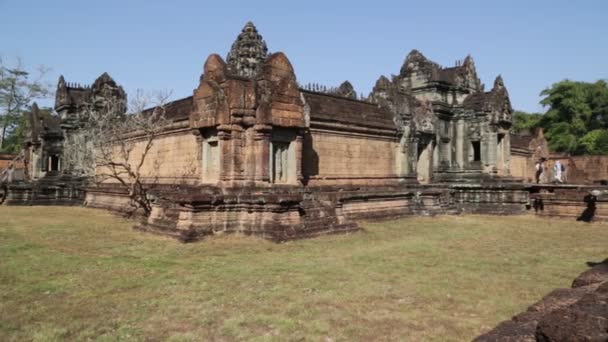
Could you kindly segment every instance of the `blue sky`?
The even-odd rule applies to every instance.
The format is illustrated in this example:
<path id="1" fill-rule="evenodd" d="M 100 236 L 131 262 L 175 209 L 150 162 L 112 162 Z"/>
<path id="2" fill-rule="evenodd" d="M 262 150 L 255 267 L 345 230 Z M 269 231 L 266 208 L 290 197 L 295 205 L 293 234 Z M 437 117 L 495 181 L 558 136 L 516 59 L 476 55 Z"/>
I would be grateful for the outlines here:
<path id="1" fill-rule="evenodd" d="M 171 90 L 175 99 L 191 95 L 196 86 L 206 57 L 211 53 L 226 55 L 233 41 L 248 20 L 253 21 L 265 39 L 271 52 L 284 51 L 293 64 L 300 83 L 315 82 L 329 86 L 338 85 L 344 80 L 349 79 L 358 91 L 368 94 L 379 75 L 397 74 L 405 57 L 411 49 L 418 49 L 429 58 L 447 67 L 468 54 L 473 55 L 481 80 L 489 87 L 497 74 L 503 74 L 514 108 L 529 111 L 542 111 L 538 103 L 540 90 L 564 78 L 587 81 L 608 78 L 608 1 L 464 1 L 363 1 L 261 1 L 159 1 L 147 0 L 61 1 L 0 0 L 0 56 L 9 61 L 20 56 L 29 68 L 41 64 L 53 68 L 48 80 L 54 84 L 61 73 L 68 82 L 92 83 L 97 76 L 107 70 L 130 94 L 136 90 Z"/>

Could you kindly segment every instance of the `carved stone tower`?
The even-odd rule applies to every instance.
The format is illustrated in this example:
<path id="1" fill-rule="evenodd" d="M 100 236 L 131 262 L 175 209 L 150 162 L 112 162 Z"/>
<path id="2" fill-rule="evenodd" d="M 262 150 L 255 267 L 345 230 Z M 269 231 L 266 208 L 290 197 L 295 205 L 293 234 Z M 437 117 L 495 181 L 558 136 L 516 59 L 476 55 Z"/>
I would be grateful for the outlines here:
<path id="1" fill-rule="evenodd" d="M 202 182 L 208 184 L 221 184 L 225 186 L 239 186 L 243 185 L 268 186 L 273 184 L 298 185 L 302 178 L 301 170 L 302 140 L 305 125 L 303 105 L 293 69 L 284 53 L 275 53 L 267 57 L 266 45 L 252 23 L 248 23 L 233 45 L 226 64 L 218 54 L 210 55 L 205 63 L 203 76 L 198 88 L 194 90 L 193 103 L 194 107 L 190 117 L 190 126 L 200 139 L 203 162 Z"/>
<path id="2" fill-rule="evenodd" d="M 63 139 L 63 150 L 69 153 L 62 155 L 62 172 L 67 175 L 79 177 L 90 177 L 94 171 L 94 165 L 85 157 L 92 154 L 84 149 L 91 148 L 86 143 L 86 137 L 83 133 L 83 127 L 92 111 L 106 115 L 113 115 L 122 114 L 126 111 L 127 101 L 127 96 L 123 88 L 116 83 L 109 74 L 105 72 L 96 79 L 92 85 L 83 85 L 66 82 L 63 76 L 59 78 L 56 92 L 55 109 L 59 116 Z"/>
<path id="3" fill-rule="evenodd" d="M 264 62 L 268 55 L 268 50 L 265 42 L 252 22 L 248 22 L 233 44 L 230 51 L 227 56 L 227 66 L 228 70 L 232 75 L 251 78 L 257 76 L 260 71 L 260 65 Z"/>

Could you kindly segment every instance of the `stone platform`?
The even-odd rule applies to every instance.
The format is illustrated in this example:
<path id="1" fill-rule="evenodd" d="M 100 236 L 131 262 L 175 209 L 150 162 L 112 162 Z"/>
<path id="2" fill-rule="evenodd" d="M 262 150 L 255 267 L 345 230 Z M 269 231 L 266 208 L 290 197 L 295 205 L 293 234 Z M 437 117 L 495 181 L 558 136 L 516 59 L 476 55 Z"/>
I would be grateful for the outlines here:
<path id="1" fill-rule="evenodd" d="M 543 184 L 529 184 L 530 197 L 531 205 L 538 216 L 552 218 L 574 219 L 587 222 L 596 221 L 608 221 L 608 186 L 596 185 L 586 185 L 564 184 L 555 185 Z"/>
<path id="2" fill-rule="evenodd" d="M 440 183 L 423 185 L 415 184 L 372 186 L 339 185 L 331 186 L 291 186 L 226 188 L 194 185 L 154 185 L 151 192 L 155 200 L 151 216 L 138 224 L 137 229 L 172 236 L 182 241 L 196 241 L 213 234 L 236 232 L 263 237 L 275 241 L 283 241 L 334 233 L 358 231 L 357 220 L 380 220 L 411 216 L 456 215 L 465 214 L 514 215 L 533 213 L 541 217 L 588 221 L 608 221 L 608 187 L 583 185 L 542 185 L 494 180 L 480 183 Z M 0 199 L 7 205 L 81 205 L 108 210 L 127 216 L 139 216 L 133 210 L 127 195 L 120 187 L 113 185 L 86 188 L 76 181 L 64 179 L 55 179 L 33 183 L 22 182 L 2 185 Z"/>
<path id="3" fill-rule="evenodd" d="M 58 178 L 50 180 L 43 180 L 36 182 L 19 182 L 0 185 L 0 204 L 11 205 L 64 205 L 68 206 L 77 205 L 83 205 L 85 197 L 85 191 L 82 182 L 71 180 L 63 180 Z"/>
<path id="4" fill-rule="evenodd" d="M 528 191 L 520 184 L 507 184 L 498 183 L 485 185 L 455 184 L 451 185 L 369 186 L 329 186 L 307 187 L 287 186 L 268 188 L 247 187 L 236 189 L 215 187 L 179 186 L 156 186 L 151 192 L 155 198 L 151 216 L 138 222 L 137 229 L 170 236 L 186 242 L 199 240 L 209 235 L 235 232 L 263 237 L 275 241 L 282 241 L 312 237 L 325 234 L 352 232 L 359 230 L 356 220 L 370 220 L 387 219 L 411 216 L 455 215 L 464 213 L 510 215 L 525 213 L 528 202 Z M 86 201 L 88 206 L 132 215 L 126 194 L 117 187 L 109 185 L 105 187 L 88 188 Z"/>

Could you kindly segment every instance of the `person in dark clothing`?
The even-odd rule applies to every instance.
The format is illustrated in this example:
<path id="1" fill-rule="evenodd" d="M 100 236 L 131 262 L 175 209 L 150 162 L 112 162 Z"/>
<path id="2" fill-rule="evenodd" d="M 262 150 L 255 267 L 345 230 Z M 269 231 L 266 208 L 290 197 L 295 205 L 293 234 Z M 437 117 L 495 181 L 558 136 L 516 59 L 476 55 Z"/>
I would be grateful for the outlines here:
<path id="1" fill-rule="evenodd" d="M 543 171 L 543 168 L 542 161 L 540 160 L 536 162 L 535 167 L 535 179 L 537 184 L 539 184 L 540 180 L 540 177 Z"/>

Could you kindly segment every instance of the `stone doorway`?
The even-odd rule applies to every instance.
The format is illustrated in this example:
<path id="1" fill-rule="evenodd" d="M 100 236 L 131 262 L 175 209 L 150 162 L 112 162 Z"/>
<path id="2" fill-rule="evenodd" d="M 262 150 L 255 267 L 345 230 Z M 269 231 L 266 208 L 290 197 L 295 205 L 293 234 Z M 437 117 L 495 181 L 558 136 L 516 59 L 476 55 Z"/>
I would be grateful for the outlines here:
<path id="1" fill-rule="evenodd" d="M 272 164 L 271 162 L 272 169 L 271 175 L 273 183 L 287 183 L 289 180 L 290 171 L 289 154 L 289 142 L 272 142 Z"/>
<path id="2" fill-rule="evenodd" d="M 49 172 L 53 172 L 60 171 L 60 159 L 58 155 L 54 154 L 55 155 L 50 155 L 48 161 L 48 170 Z"/>

